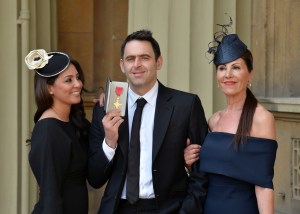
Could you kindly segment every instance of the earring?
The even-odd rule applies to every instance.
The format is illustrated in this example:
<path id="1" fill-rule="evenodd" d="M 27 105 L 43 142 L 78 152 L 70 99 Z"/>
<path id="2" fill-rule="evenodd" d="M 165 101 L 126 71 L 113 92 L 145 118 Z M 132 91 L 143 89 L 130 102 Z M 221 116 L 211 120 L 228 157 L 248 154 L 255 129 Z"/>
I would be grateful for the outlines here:
<path id="1" fill-rule="evenodd" d="M 250 82 L 248 82 L 248 88 L 251 89 L 252 87 L 252 83 Z"/>

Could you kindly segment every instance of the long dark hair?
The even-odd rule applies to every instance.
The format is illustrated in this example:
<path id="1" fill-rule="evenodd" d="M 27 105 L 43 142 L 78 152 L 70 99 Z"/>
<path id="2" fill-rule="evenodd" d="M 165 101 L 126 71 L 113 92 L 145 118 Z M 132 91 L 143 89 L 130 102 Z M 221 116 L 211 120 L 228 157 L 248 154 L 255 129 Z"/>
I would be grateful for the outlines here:
<path id="1" fill-rule="evenodd" d="M 256 109 L 257 105 L 258 102 L 256 98 L 249 88 L 247 86 L 246 93 L 246 98 L 243 107 L 238 126 L 237 131 L 232 142 L 235 148 L 238 149 L 241 145 L 246 143 L 247 141 L 248 136 L 250 136 L 250 133 L 253 121 L 254 114 Z M 253 57 L 250 51 L 248 50 L 240 57 L 244 60 L 249 72 L 252 72 L 253 68 Z"/>
<path id="2" fill-rule="evenodd" d="M 53 103 L 53 99 L 48 90 L 46 85 L 53 85 L 58 76 L 58 75 L 51 77 L 43 77 L 35 73 L 34 84 L 35 100 L 37 108 L 36 112 L 34 116 L 34 122 L 36 123 L 44 112 L 48 109 L 52 107 Z M 70 119 L 71 123 L 73 123 L 76 129 L 76 133 L 79 137 L 83 135 L 87 137 L 89 128 L 89 123 L 87 119 L 86 120 L 86 115 L 84 109 L 83 102 L 81 98 L 81 102 L 77 104 L 71 105 Z M 74 65 L 79 74 L 79 78 L 84 85 L 84 77 L 82 69 L 79 63 L 75 60 L 71 58 L 70 63 Z"/>
<path id="3" fill-rule="evenodd" d="M 243 107 L 238 126 L 235 136 L 234 136 L 232 144 L 233 144 L 235 149 L 239 149 L 240 145 L 245 144 L 250 133 L 253 121 L 253 118 L 255 111 L 258 102 L 256 98 L 249 88 L 247 86 L 246 93 L 246 98 Z M 247 48 L 246 52 L 239 58 L 243 59 L 246 65 L 249 72 L 252 72 L 253 68 L 253 57 L 251 52 Z M 216 69 L 218 66 L 220 65 L 216 65 Z"/>

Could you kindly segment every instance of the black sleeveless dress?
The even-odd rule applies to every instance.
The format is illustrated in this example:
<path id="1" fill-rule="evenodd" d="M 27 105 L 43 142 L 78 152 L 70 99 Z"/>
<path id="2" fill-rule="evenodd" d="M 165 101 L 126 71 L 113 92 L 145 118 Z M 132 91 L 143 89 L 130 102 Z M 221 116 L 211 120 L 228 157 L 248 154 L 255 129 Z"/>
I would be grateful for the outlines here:
<path id="1" fill-rule="evenodd" d="M 210 132 L 207 136 L 201 149 L 200 158 L 200 170 L 207 173 L 209 177 L 209 184 L 208 191 L 204 206 L 204 214 L 259 214 L 255 191 L 255 185 L 261 186 L 267 188 L 273 188 L 274 165 L 277 148 L 277 142 L 273 140 L 269 139 L 250 137 L 245 145 L 242 145 L 238 151 L 235 150 L 231 144 L 234 134 L 219 132 Z"/>
<path id="2" fill-rule="evenodd" d="M 76 135 L 74 126 L 69 122 L 65 122 L 52 118 L 46 118 L 37 122 L 33 130 L 31 140 L 31 149 L 29 155 L 29 161 L 31 168 L 39 186 L 39 199 L 32 212 L 35 214 L 88 214 L 88 195 L 86 181 L 87 176 L 88 142 L 80 142 L 80 141 Z M 85 141 L 85 139 L 80 140 Z"/>

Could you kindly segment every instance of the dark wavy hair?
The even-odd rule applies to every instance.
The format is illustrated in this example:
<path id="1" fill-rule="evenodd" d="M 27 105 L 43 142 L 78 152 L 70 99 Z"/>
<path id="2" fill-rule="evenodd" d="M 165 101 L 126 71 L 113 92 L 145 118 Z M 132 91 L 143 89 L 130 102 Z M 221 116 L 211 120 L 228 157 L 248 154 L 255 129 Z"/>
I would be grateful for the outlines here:
<path id="1" fill-rule="evenodd" d="M 135 32 L 134 32 L 126 37 L 126 38 L 123 42 L 121 46 L 121 58 L 123 59 L 125 47 L 127 43 L 133 40 L 146 41 L 150 42 L 152 46 L 155 56 L 155 60 L 157 60 L 161 55 L 160 47 L 158 43 L 152 36 L 152 32 L 148 30 L 140 30 Z"/>
<path id="2" fill-rule="evenodd" d="M 42 77 L 36 73 L 34 79 L 34 86 L 35 100 L 37 108 L 36 112 L 34 116 L 34 122 L 36 123 L 44 112 L 48 109 L 52 107 L 53 103 L 53 99 L 48 90 L 47 89 L 47 85 L 53 85 L 58 76 L 58 75 L 51 77 Z M 71 106 L 70 119 L 71 123 L 73 123 L 76 129 L 76 133 L 78 137 L 84 136 L 88 136 L 89 124 L 90 124 L 86 118 L 86 115 L 84 110 L 82 98 L 80 102 Z M 84 83 L 84 78 L 83 71 L 79 63 L 75 59 L 71 59 L 69 64 L 73 64 L 78 72 L 80 80 Z"/>

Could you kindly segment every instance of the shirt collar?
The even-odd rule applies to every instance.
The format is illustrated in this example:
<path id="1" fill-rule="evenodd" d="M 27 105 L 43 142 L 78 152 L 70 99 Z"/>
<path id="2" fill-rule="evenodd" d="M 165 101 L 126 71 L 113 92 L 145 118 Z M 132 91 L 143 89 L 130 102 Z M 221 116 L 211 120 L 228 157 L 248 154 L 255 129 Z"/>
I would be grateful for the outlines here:
<path id="1" fill-rule="evenodd" d="M 158 82 L 157 80 L 154 86 L 153 86 L 151 90 L 146 93 L 146 94 L 142 96 L 147 102 L 149 104 L 152 106 L 155 106 L 156 104 L 156 100 L 158 92 Z M 129 86 L 128 95 L 128 108 L 132 108 L 134 106 L 137 99 L 141 98 L 141 96 L 132 91 L 130 87 Z"/>

